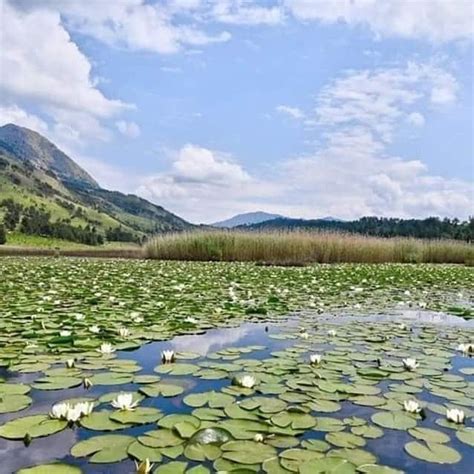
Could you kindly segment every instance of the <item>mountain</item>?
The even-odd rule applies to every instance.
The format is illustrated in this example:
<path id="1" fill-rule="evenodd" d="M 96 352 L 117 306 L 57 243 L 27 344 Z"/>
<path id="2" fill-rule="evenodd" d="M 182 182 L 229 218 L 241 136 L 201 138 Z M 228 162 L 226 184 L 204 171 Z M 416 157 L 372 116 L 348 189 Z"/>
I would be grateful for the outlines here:
<path id="1" fill-rule="evenodd" d="M 96 181 L 70 158 L 52 143 L 37 132 L 12 124 L 8 124 L 0 128 L 0 145 L 14 156 L 20 160 L 29 162 L 39 169 L 46 171 L 50 170 L 55 173 L 58 178 L 85 184 L 95 188 L 99 187 Z"/>
<path id="2" fill-rule="evenodd" d="M 68 156 L 39 133 L 11 124 L 0 127 L 0 223 L 4 221 L 8 229 L 27 233 L 51 236 L 89 243 L 99 243 L 104 239 L 109 240 L 138 241 L 155 233 L 186 230 L 194 228 L 194 226 L 163 208 L 137 196 L 104 189 L 84 170 Z"/>
<path id="3" fill-rule="evenodd" d="M 279 218 L 283 217 L 281 215 L 268 213 L 259 211 L 261 212 L 252 212 L 239 214 L 232 217 L 226 220 L 220 221 L 211 225 L 215 227 L 227 228 L 231 228 L 244 225 L 250 225 L 257 224 Z"/>
<path id="4" fill-rule="evenodd" d="M 247 225 L 237 226 L 242 229 L 255 230 L 261 230 L 270 231 L 303 229 L 305 230 L 317 228 L 324 229 L 337 229 L 344 228 L 346 222 L 339 219 L 328 216 L 326 217 L 315 219 L 302 219 L 296 218 L 280 217 L 270 220 Z"/>

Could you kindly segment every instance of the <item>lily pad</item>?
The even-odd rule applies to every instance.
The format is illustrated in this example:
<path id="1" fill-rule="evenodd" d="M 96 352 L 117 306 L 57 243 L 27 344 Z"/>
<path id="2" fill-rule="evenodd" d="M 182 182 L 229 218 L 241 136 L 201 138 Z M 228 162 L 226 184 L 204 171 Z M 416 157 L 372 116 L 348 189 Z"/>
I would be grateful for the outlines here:
<path id="1" fill-rule="evenodd" d="M 417 424 L 416 419 L 409 415 L 402 412 L 391 412 L 379 412 L 372 415 L 371 420 L 376 424 L 385 428 L 400 430 L 406 430 L 410 428 L 414 428 Z"/>
<path id="2" fill-rule="evenodd" d="M 88 462 L 95 463 L 112 463 L 122 461 L 128 457 L 128 448 L 135 439 L 134 437 L 123 435 L 102 435 L 100 436 L 95 436 L 79 442 L 71 448 L 71 455 L 75 457 L 80 457 L 91 456 Z"/>
<path id="3" fill-rule="evenodd" d="M 443 444 L 429 442 L 423 443 L 413 441 L 405 444 L 405 450 L 412 456 L 418 459 L 428 462 L 442 464 L 455 464 L 461 460 L 461 456 L 459 452 L 454 449 Z"/>

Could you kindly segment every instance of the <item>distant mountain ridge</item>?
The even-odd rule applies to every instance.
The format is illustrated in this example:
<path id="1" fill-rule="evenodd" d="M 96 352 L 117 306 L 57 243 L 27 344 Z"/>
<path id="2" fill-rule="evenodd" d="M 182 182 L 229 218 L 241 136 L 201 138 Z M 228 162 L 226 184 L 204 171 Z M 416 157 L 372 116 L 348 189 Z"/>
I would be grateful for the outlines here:
<path id="1" fill-rule="evenodd" d="M 196 227 L 163 208 L 137 196 L 101 188 L 94 178 L 51 142 L 37 132 L 12 124 L 0 127 L 0 223 L 8 219 L 8 229 L 41 234 L 52 232 L 70 235 L 77 240 L 77 235 L 93 232 L 109 240 L 139 240 L 156 233 L 180 231 Z M 36 220 L 35 224 L 25 225 L 27 219 Z M 49 220 L 49 225 L 42 226 L 40 221 Z"/>
<path id="2" fill-rule="evenodd" d="M 261 211 L 256 211 L 258 212 L 253 212 L 238 214 L 228 219 L 210 224 L 215 227 L 227 228 L 231 228 L 243 225 L 248 225 L 257 224 L 268 221 L 274 219 L 284 217 L 278 214 L 273 214 Z"/>

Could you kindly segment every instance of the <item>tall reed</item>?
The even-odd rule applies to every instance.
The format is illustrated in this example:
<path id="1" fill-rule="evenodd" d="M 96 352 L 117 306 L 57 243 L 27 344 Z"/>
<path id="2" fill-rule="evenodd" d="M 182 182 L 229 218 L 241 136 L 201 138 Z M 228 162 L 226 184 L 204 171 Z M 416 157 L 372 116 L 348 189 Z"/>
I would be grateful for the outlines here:
<path id="1" fill-rule="evenodd" d="M 376 263 L 390 262 L 407 263 L 464 263 L 474 260 L 474 246 L 464 242 L 445 240 L 423 240 L 407 238 L 380 238 L 329 232 L 252 232 L 230 231 L 204 231 L 196 232 L 169 234 L 155 237 L 146 244 L 144 249 L 145 257 L 153 259 L 199 261 L 251 261 L 263 263 L 280 264 L 337 263 L 341 262 Z"/>

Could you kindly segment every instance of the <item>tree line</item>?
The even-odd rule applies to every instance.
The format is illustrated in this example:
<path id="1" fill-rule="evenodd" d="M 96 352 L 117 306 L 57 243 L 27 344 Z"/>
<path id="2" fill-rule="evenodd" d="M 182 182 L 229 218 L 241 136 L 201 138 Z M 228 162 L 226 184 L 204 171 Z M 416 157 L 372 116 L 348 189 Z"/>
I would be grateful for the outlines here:
<path id="1" fill-rule="evenodd" d="M 352 221 L 326 220 L 312 220 L 280 218 L 248 226 L 241 226 L 239 228 L 261 230 L 311 230 L 340 231 L 380 237 L 409 237 L 425 239 L 452 239 L 470 242 L 474 241 L 474 216 L 465 221 L 455 219 L 432 217 L 424 219 L 409 219 L 374 217 L 364 217 L 358 220 Z"/>
<path id="2" fill-rule="evenodd" d="M 7 231 L 12 231 L 16 230 L 27 235 L 32 235 L 56 238 L 89 245 L 102 245 L 106 239 L 109 241 L 117 241 L 136 242 L 140 239 L 131 232 L 125 230 L 120 226 L 114 228 L 110 228 L 105 231 L 105 236 L 93 225 L 75 226 L 71 225 L 69 219 L 63 219 L 52 221 L 50 213 L 36 206 L 24 206 L 12 199 L 6 199 L 0 202 L 0 206 L 4 212 L 3 223 L 0 223 L 0 244 L 6 243 L 7 237 Z M 77 214 L 77 208 L 73 211 Z"/>

